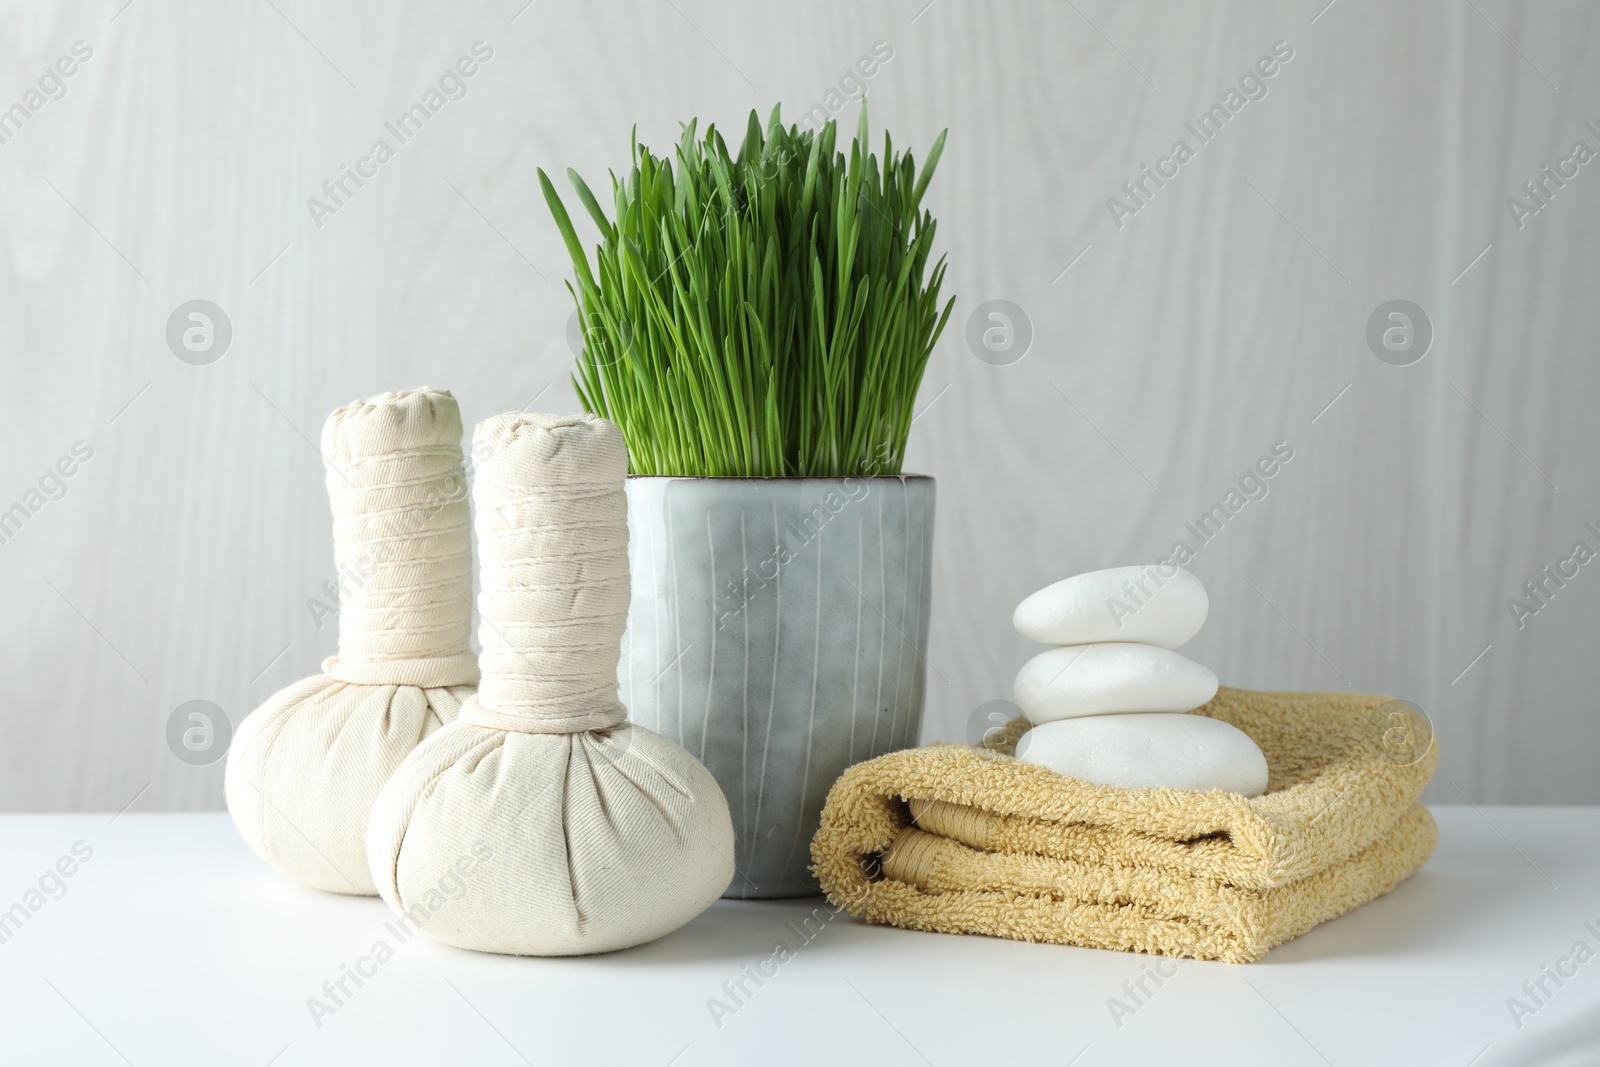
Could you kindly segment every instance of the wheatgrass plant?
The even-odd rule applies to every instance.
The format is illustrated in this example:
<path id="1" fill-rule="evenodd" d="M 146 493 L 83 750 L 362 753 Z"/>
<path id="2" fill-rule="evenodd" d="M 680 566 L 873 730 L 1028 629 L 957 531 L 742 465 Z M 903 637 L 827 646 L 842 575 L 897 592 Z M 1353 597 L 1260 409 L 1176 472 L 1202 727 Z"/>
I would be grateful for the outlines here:
<path id="1" fill-rule="evenodd" d="M 613 215 L 609 217 L 577 173 L 567 175 L 601 235 L 593 268 L 560 197 L 541 169 L 540 185 L 573 261 L 584 345 L 573 380 L 586 410 L 617 423 L 625 437 L 634 474 L 716 477 L 830 477 L 900 473 L 919 381 L 955 301 L 938 304 L 946 263 L 929 264 L 936 221 L 919 207 L 946 140 L 941 132 L 918 173 L 912 153 L 896 154 L 886 132 L 881 159 L 869 152 L 865 106 L 848 155 L 835 150 L 836 123 L 815 131 L 783 126 L 775 107 L 764 131 L 754 111 L 735 157 L 713 125 L 699 138 L 691 121 L 669 161 L 632 139 L 632 169 L 622 182 L 612 173 Z"/>

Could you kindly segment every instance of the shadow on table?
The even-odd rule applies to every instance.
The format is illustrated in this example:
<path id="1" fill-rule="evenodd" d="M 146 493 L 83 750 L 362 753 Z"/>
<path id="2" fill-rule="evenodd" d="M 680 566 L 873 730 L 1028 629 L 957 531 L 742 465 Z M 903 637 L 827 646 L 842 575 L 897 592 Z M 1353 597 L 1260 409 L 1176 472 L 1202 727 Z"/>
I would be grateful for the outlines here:
<path id="1" fill-rule="evenodd" d="M 1457 946 L 1474 936 L 1504 925 L 1513 926 L 1527 911 L 1528 899 L 1509 891 L 1506 881 L 1462 870 L 1423 870 L 1389 892 L 1270 951 L 1256 966 L 1319 962 L 1337 958 L 1367 958 L 1408 955 Z"/>
<path id="2" fill-rule="evenodd" d="M 692 962 L 721 959 L 748 960 L 772 956 L 782 948 L 793 955 L 825 949 L 830 942 L 844 943 L 843 932 L 846 927 L 862 925 L 846 911 L 835 912 L 822 896 L 780 900 L 722 900 L 681 929 L 658 940 L 623 952 L 630 964 L 670 967 Z"/>

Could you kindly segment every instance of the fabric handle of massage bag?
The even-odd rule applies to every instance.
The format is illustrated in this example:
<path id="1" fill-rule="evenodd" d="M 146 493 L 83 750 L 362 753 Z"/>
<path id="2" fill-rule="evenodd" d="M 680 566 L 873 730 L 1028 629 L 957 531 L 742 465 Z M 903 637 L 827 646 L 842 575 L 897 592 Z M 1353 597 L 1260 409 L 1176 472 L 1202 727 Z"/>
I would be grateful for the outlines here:
<path id="1" fill-rule="evenodd" d="M 710 773 L 684 749 L 626 720 L 616 676 L 629 598 L 626 451 L 619 429 L 602 418 L 516 413 L 489 418 L 476 429 L 475 528 L 481 565 L 479 597 L 482 685 L 455 722 L 421 744 L 380 794 L 371 822 L 367 854 L 381 895 L 419 927 L 445 942 L 474 949 L 529 955 L 566 955 L 607 951 L 655 939 L 684 924 L 719 897 L 733 876 L 733 831 L 725 799 Z"/>
<path id="2" fill-rule="evenodd" d="M 336 577 L 309 603 L 318 622 L 337 611 L 340 650 L 315 674 L 277 692 L 243 722 L 229 752 L 224 784 L 228 808 L 242 836 L 263 859 L 305 884 L 341 893 L 374 894 L 365 852 L 368 813 L 381 786 L 422 738 L 454 719 L 479 680 L 476 659 L 470 649 L 471 546 L 458 405 L 447 391 L 425 388 L 353 402 L 332 412 L 324 425 L 321 446 L 332 513 Z"/>

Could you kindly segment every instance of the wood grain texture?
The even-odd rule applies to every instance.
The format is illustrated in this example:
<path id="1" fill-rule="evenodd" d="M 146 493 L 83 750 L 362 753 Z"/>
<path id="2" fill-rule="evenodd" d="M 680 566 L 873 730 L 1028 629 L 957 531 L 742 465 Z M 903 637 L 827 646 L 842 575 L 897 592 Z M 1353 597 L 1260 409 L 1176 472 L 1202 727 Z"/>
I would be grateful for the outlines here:
<path id="1" fill-rule="evenodd" d="M 168 752 L 166 722 L 184 700 L 211 699 L 237 721 L 273 690 L 315 669 L 335 638 L 305 607 L 334 574 L 317 435 L 326 412 L 358 395 L 427 383 L 454 390 L 468 422 L 523 405 L 572 410 L 565 253 L 537 193 L 534 168 L 574 167 L 594 180 L 625 161 L 630 127 L 660 145 L 690 116 L 738 129 L 750 108 L 810 109 L 881 39 L 895 54 L 868 83 L 874 128 L 920 151 L 947 125 L 951 140 L 929 195 L 959 305 L 926 376 L 909 466 L 941 480 L 925 740 L 962 738 L 974 708 L 1004 695 L 1031 647 L 1009 629 L 1010 610 L 1025 593 L 1069 573 L 1160 556 L 1280 440 L 1295 456 L 1193 561 L 1212 596 L 1212 619 L 1186 651 L 1235 686 L 1383 691 L 1417 702 L 1437 724 L 1444 755 L 1430 798 L 1487 802 L 1598 802 L 1600 565 L 1585 567 L 1519 628 L 1505 602 L 1600 525 L 1596 427 L 1600 163 L 1586 166 L 1519 228 L 1504 202 L 1581 138 L 1600 149 L 1600 18 L 1588 4 L 1172 3 L 736 3 L 731 0 L 418 4 L 112 1 L 0 7 L 0 109 L 11 105 L 78 39 L 95 53 L 0 151 L 0 341 L 14 414 L 0 425 L 0 511 L 19 501 L 78 440 L 95 452 L 0 550 L 9 610 L 0 617 L 0 810 L 220 807 L 222 766 L 190 767 Z M 1105 206 L 1280 39 L 1295 50 L 1267 87 L 1119 228 Z M 495 56 L 319 228 L 306 205 L 479 39 Z M 1394 297 L 1415 300 L 1433 320 L 1433 349 L 1409 368 L 1381 364 L 1364 341 L 1371 311 Z M 220 303 L 234 327 L 230 351 L 208 367 L 179 362 L 164 341 L 172 309 L 196 297 Z M 973 309 L 995 298 L 1023 307 L 1035 334 L 1030 352 L 1009 367 L 979 361 L 963 336 Z"/>

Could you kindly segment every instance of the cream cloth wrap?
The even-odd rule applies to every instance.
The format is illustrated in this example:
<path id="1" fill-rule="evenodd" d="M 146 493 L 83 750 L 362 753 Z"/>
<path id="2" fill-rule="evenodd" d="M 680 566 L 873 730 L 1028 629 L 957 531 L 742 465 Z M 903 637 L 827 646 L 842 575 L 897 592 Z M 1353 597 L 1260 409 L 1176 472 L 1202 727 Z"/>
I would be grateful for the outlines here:
<path id="1" fill-rule="evenodd" d="M 375 894 L 365 855 L 366 820 L 379 789 L 420 740 L 455 717 L 479 677 L 470 646 L 471 555 L 459 408 L 449 392 L 425 388 L 403 393 L 386 393 L 344 406 L 328 416 L 322 436 L 341 596 L 338 655 L 325 659 L 322 671 L 274 694 L 242 724 L 229 752 L 224 784 L 228 808 L 243 838 L 262 859 L 309 886 L 343 893 Z"/>
<path id="2" fill-rule="evenodd" d="M 475 430 L 474 455 L 483 455 L 473 489 L 481 566 L 480 603 L 483 685 L 454 722 L 413 751 L 379 796 L 369 825 L 368 858 L 383 899 L 437 939 L 460 947 L 523 955 L 557 956 L 609 951 L 654 940 L 689 921 L 721 896 L 733 876 L 733 833 L 726 801 L 709 772 L 682 748 L 628 721 L 617 696 L 617 669 L 629 598 L 625 481 L 628 458 L 617 427 L 592 417 L 512 413 L 488 419 Z"/>

